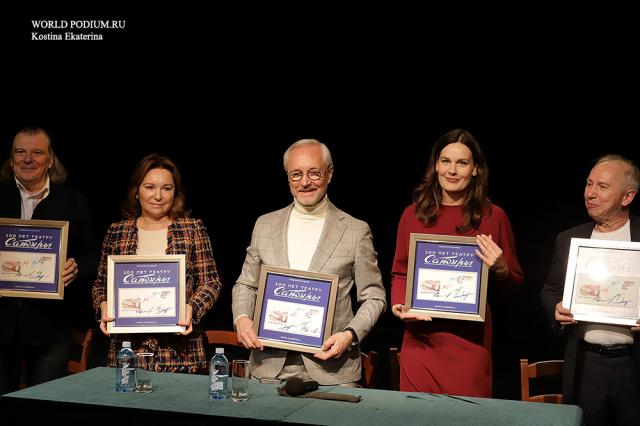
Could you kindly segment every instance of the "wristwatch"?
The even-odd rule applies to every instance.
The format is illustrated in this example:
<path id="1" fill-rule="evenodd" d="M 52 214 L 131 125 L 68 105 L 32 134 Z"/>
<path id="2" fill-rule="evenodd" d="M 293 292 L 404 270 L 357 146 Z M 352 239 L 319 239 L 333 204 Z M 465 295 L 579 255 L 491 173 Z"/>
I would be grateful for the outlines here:
<path id="1" fill-rule="evenodd" d="M 359 340 L 357 335 L 354 329 L 350 327 L 346 327 L 344 331 L 348 331 L 351 333 L 352 337 L 352 342 L 348 350 L 350 351 L 355 348 L 359 345 Z"/>

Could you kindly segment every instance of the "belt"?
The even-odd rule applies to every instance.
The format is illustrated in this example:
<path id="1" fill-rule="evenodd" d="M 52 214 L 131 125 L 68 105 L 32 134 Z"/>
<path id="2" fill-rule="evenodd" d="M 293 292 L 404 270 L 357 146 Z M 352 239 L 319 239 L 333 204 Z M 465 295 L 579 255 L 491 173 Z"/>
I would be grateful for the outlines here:
<path id="1" fill-rule="evenodd" d="M 616 344 L 602 345 L 589 343 L 585 341 L 581 341 L 581 345 L 585 350 L 597 353 L 605 357 L 612 358 L 620 357 L 629 356 L 633 354 L 633 344 Z"/>

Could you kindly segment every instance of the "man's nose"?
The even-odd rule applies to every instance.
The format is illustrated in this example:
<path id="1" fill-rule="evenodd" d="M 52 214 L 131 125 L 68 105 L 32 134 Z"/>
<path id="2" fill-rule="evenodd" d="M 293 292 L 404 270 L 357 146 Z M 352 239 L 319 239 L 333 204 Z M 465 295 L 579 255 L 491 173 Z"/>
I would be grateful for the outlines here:
<path id="1" fill-rule="evenodd" d="M 588 199 L 589 198 L 595 198 L 596 194 L 595 189 L 591 187 L 592 188 L 586 188 L 585 193 Z"/>

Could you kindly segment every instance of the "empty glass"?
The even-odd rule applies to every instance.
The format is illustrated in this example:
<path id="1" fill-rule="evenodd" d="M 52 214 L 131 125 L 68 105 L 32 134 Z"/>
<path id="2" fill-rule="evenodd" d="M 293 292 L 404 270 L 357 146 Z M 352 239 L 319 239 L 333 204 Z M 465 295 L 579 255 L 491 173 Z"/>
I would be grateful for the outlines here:
<path id="1" fill-rule="evenodd" d="M 231 394 L 232 400 L 236 402 L 245 401 L 249 398 L 248 392 L 249 380 L 249 360 L 233 360 L 232 365 L 232 371 Z"/>

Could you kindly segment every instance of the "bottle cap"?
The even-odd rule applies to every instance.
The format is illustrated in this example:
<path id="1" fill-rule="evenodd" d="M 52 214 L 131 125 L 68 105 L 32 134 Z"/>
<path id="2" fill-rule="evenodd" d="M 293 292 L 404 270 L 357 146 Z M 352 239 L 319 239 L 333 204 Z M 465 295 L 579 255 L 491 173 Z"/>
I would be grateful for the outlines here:
<path id="1" fill-rule="evenodd" d="M 215 349 L 215 353 L 218 354 L 224 354 L 224 348 L 221 348 L 219 347 Z"/>
<path id="2" fill-rule="evenodd" d="M 131 342 L 129 341 L 123 341 L 122 343 L 122 347 L 125 348 L 131 348 Z"/>

